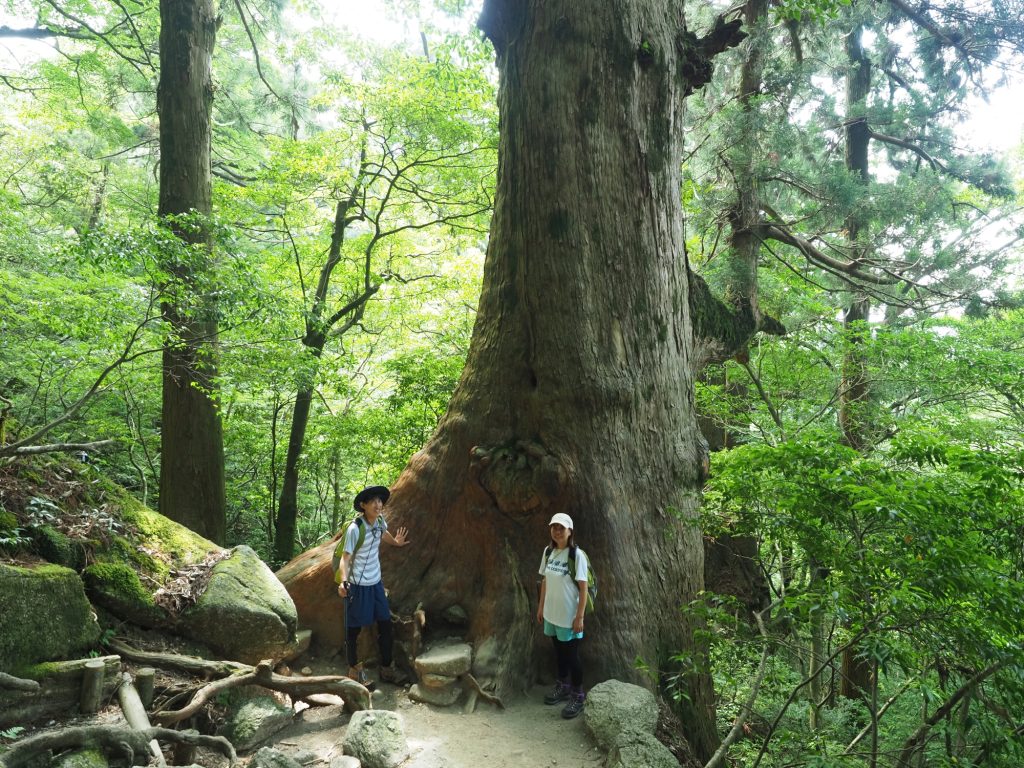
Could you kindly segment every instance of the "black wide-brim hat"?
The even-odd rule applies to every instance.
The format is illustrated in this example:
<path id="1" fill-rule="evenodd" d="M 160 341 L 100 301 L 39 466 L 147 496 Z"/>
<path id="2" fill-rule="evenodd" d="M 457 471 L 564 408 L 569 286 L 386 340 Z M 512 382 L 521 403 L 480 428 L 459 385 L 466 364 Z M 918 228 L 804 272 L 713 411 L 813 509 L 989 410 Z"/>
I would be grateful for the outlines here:
<path id="1" fill-rule="evenodd" d="M 387 487 L 381 486 L 370 486 L 362 490 L 355 496 L 353 504 L 355 510 L 361 512 L 362 510 L 361 504 L 375 498 L 380 498 L 386 504 L 390 496 L 390 491 Z"/>

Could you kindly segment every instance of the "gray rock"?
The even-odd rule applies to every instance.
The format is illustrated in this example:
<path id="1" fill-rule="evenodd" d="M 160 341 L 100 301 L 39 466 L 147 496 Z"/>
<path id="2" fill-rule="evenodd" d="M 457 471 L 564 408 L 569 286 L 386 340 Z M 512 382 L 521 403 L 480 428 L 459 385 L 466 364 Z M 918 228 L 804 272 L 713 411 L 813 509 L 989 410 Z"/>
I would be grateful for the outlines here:
<path id="1" fill-rule="evenodd" d="M 249 764 L 250 768 L 302 768 L 302 764 L 293 758 L 275 749 L 268 747 L 263 747 L 254 754 Z"/>
<path id="2" fill-rule="evenodd" d="M 330 768 L 361 768 L 361 762 L 356 757 L 345 755 L 331 759 Z"/>
<path id="3" fill-rule="evenodd" d="M 260 697 L 244 701 L 238 708 L 229 714 L 227 722 L 218 732 L 230 740 L 239 752 L 245 752 L 253 749 L 292 723 L 294 714 L 291 708 L 283 706 L 270 697 Z"/>
<path id="4" fill-rule="evenodd" d="M 431 673 L 424 673 L 419 677 L 419 682 L 422 687 L 435 688 L 446 688 L 455 685 L 459 678 L 446 675 L 442 675 Z"/>
<path id="5" fill-rule="evenodd" d="M 466 626 L 469 621 L 467 613 L 461 606 L 456 604 L 448 607 L 442 613 L 442 618 L 447 622 L 455 626 Z"/>
<path id="6" fill-rule="evenodd" d="M 0 637 L 0 670 L 10 670 L 41 661 L 67 658 L 82 654 L 96 644 L 100 634 L 100 629 L 86 596 L 82 580 L 74 571 L 60 566 L 50 565 L 28 568 L 0 565 L 0 616 L 4 625 Z"/>
<path id="7" fill-rule="evenodd" d="M 421 677 L 425 674 L 434 674 L 455 677 L 470 672 L 472 661 L 472 647 L 465 643 L 451 643 L 433 647 L 416 658 L 415 665 L 417 676 Z"/>
<path id="8" fill-rule="evenodd" d="M 653 734 L 657 725 L 658 711 L 656 699 L 649 690 L 636 685 L 615 680 L 608 680 L 597 685 L 587 692 L 586 706 L 584 710 L 584 719 L 586 727 L 601 748 L 609 752 L 617 743 L 619 733 L 628 730 Z"/>
<path id="9" fill-rule="evenodd" d="M 446 707 L 454 705 L 459 699 L 462 693 L 462 687 L 459 685 L 454 685 L 444 688 L 438 688 L 422 686 L 418 684 L 411 685 L 408 695 L 410 699 L 423 703 Z"/>
<path id="10" fill-rule="evenodd" d="M 291 756 L 295 761 L 301 765 L 308 765 L 320 760 L 319 756 L 314 750 L 300 749 L 293 752 Z"/>
<path id="11" fill-rule="evenodd" d="M 627 728 L 617 734 L 615 744 L 610 750 L 606 768 L 679 768 L 679 763 L 669 749 L 655 738 L 654 734 L 643 730 Z"/>
<path id="12" fill-rule="evenodd" d="M 410 753 L 400 716 L 394 712 L 384 711 L 362 710 L 353 715 L 347 727 L 342 746 L 344 754 L 358 758 L 364 768 L 395 768 L 409 757 Z"/>
<path id="13" fill-rule="evenodd" d="M 209 584 L 197 603 L 182 614 L 178 632 L 189 638 L 203 642 L 227 658 L 251 664 L 267 658 L 280 659 L 291 653 L 296 642 L 297 615 L 295 605 L 284 587 L 267 565 L 246 545 L 233 549 L 231 556 L 215 565 Z"/>

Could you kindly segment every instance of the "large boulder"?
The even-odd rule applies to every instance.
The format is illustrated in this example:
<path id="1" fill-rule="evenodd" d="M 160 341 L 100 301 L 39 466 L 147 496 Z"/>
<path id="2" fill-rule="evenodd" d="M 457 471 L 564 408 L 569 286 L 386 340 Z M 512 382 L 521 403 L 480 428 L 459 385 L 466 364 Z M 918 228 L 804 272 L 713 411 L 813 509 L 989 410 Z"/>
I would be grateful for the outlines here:
<path id="1" fill-rule="evenodd" d="M 100 629 L 85 594 L 83 583 L 74 571 L 60 566 L 46 565 L 30 568 L 0 565 L 0 615 L 4 629 L 0 634 L 0 670 L 11 671 L 41 661 L 57 660 L 83 654 L 95 646 L 99 638 Z"/>
<path id="2" fill-rule="evenodd" d="M 85 568 L 82 574 L 90 598 L 95 605 L 108 611 L 115 616 L 129 621 L 139 626 L 147 628 L 155 628 L 168 625 L 171 621 L 166 611 L 157 605 L 151 592 L 144 587 L 135 569 L 126 563 L 110 562 L 93 563 Z"/>
<path id="3" fill-rule="evenodd" d="M 263 696 L 242 701 L 234 707 L 220 731 L 220 735 L 228 738 L 239 752 L 247 752 L 255 748 L 291 724 L 294 719 L 294 713 L 292 709 L 281 704 L 271 697 Z"/>
<path id="4" fill-rule="evenodd" d="M 627 729 L 617 735 L 615 744 L 610 751 L 606 768 L 679 768 L 680 764 L 670 750 L 651 733 L 638 729 Z"/>
<path id="5" fill-rule="evenodd" d="M 588 692 L 584 716 L 585 726 L 600 747 L 609 753 L 608 768 L 679 768 L 679 762 L 670 750 L 655 737 L 659 713 L 657 701 L 649 690 L 636 685 L 615 680 L 608 680 L 597 685 Z"/>
<path id="6" fill-rule="evenodd" d="M 279 660 L 290 655 L 296 642 L 297 616 L 295 606 L 285 588 L 265 563 L 247 545 L 234 548 L 229 557 L 215 566 L 206 589 L 195 605 L 185 610 L 180 617 L 178 631 L 191 639 L 202 642 L 227 658 L 254 665 L 263 659 Z"/>
<path id="7" fill-rule="evenodd" d="M 312 644 L 315 651 L 321 654 L 336 652 L 345 642 L 343 619 L 345 606 L 343 599 L 338 596 L 331 564 L 331 557 L 341 533 L 332 539 L 299 555 L 277 571 L 277 577 L 285 586 L 294 603 L 300 625 L 312 631 Z"/>
<path id="8" fill-rule="evenodd" d="M 395 768 L 406 760 L 410 754 L 401 718 L 397 713 L 381 710 L 362 710 L 353 715 L 347 727 L 343 742 L 343 753 L 359 759 L 364 768 Z"/>
<path id="9" fill-rule="evenodd" d="M 627 730 L 636 730 L 654 734 L 658 718 L 658 706 L 654 694 L 646 688 L 612 679 L 598 684 L 588 692 L 584 712 L 585 725 L 599 746 L 607 752 L 613 748 L 620 733 Z"/>

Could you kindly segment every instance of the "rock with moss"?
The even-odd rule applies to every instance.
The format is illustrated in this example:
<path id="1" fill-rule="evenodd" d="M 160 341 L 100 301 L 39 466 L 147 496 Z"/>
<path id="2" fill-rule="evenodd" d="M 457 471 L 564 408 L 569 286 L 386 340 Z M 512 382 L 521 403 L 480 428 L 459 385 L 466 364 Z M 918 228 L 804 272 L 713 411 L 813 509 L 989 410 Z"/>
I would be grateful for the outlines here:
<path id="1" fill-rule="evenodd" d="M 284 587 L 267 565 L 247 545 L 233 549 L 231 556 L 215 566 L 208 586 L 195 605 L 183 612 L 177 630 L 187 637 L 203 642 L 227 658 L 254 665 L 263 659 L 281 659 L 289 654 L 296 639 L 297 615 L 294 603 Z"/>
<path id="2" fill-rule="evenodd" d="M 246 752 L 255 748 L 292 723 L 294 719 L 294 713 L 292 709 L 281 704 L 270 697 L 259 697 L 242 701 L 229 713 L 226 721 L 218 734 L 228 738 L 239 752 Z"/>
<path id="3" fill-rule="evenodd" d="M 166 576 L 171 568 L 202 563 L 210 553 L 222 550 L 219 546 L 184 526 L 145 506 L 122 488 L 107 482 L 104 490 L 111 507 L 117 509 L 119 517 L 126 530 L 131 530 L 130 536 L 113 538 L 108 554 L 109 558 L 129 560 L 146 569 L 152 568 L 154 575 L 161 578 Z M 152 558 L 148 553 L 160 553 Z"/>
<path id="4" fill-rule="evenodd" d="M 29 536 L 32 542 L 32 549 L 41 557 L 51 563 L 64 566 L 78 571 L 85 565 L 85 548 L 81 542 L 77 542 L 53 527 L 46 525 L 29 528 Z"/>
<path id="5" fill-rule="evenodd" d="M 164 610 L 155 604 L 152 594 L 144 588 L 134 568 L 124 563 L 104 562 L 91 565 L 84 570 L 83 577 L 89 596 L 93 603 L 105 609 L 115 616 L 146 628 L 155 628 L 168 626 L 169 618 Z"/>
<path id="6" fill-rule="evenodd" d="M 77 573 L 61 566 L 51 565 L 29 568 L 0 565 L 0 615 L 3 619 L 3 630 L 0 634 L 0 670 L 17 669 L 39 661 L 61 659 L 84 654 L 97 643 L 101 631 L 86 596 L 83 583 Z"/>
<path id="7" fill-rule="evenodd" d="M 56 768 L 108 768 L 109 764 L 104 754 L 99 749 L 87 749 L 75 751 L 64 755 L 50 763 Z"/>

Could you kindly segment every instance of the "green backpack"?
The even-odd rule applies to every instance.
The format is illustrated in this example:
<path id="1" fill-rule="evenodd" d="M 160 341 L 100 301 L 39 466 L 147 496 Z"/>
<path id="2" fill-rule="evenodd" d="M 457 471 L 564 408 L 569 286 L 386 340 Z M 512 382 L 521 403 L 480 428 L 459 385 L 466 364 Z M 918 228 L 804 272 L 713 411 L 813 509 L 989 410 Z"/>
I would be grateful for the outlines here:
<path id="1" fill-rule="evenodd" d="M 334 574 L 334 580 L 336 584 L 341 584 L 340 573 L 340 566 L 341 558 L 344 552 L 344 547 L 346 536 L 343 535 L 335 549 L 332 558 L 332 567 Z M 356 543 L 351 554 L 351 561 L 354 566 L 356 555 L 363 544 L 365 540 L 367 527 L 364 519 L 361 514 L 355 520 L 358 530 L 358 534 Z"/>
<path id="2" fill-rule="evenodd" d="M 587 587 L 587 611 L 591 612 L 595 609 L 595 605 L 598 592 L 597 581 L 592 562 L 588 558 Z M 576 552 L 578 548 L 575 544 L 569 546 L 568 560 L 569 568 L 572 574 L 572 578 L 573 582 L 578 584 L 577 573 L 577 569 Z M 547 561 L 552 547 L 546 547 L 544 553 L 545 562 Z"/>

